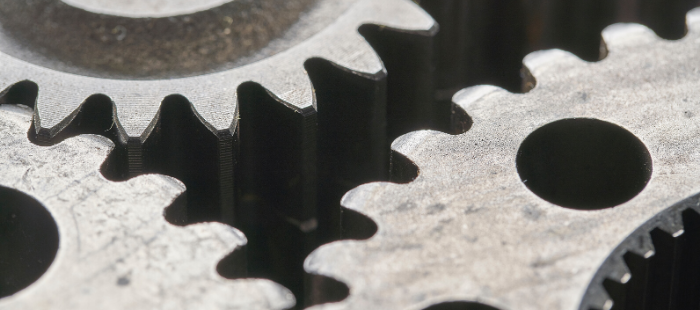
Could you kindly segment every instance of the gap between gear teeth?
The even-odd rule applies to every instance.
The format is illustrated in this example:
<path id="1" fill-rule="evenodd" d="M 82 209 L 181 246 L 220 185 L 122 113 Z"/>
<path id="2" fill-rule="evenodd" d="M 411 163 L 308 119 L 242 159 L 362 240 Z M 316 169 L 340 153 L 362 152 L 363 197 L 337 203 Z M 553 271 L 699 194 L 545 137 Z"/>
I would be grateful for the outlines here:
<path id="1" fill-rule="evenodd" d="M 700 160 L 693 151 L 699 129 L 693 120 L 696 106 L 698 71 L 692 64 L 698 63 L 697 43 L 700 8 L 687 14 L 688 35 L 676 41 L 661 40 L 649 28 L 636 24 L 616 24 L 602 31 L 607 57 L 596 63 L 586 62 L 568 52 L 554 50 L 532 53 L 523 60 L 533 78 L 534 88 L 525 94 L 514 94 L 493 86 L 475 86 L 457 93 L 453 100 L 470 116 L 469 128 L 464 134 L 454 136 L 434 131 L 418 131 L 407 134 L 394 141 L 391 147 L 415 164 L 419 173 L 410 184 L 397 184 L 378 182 L 362 185 L 345 194 L 342 205 L 374 219 L 378 228 L 374 236 L 364 241 L 340 241 L 321 246 L 304 261 L 307 271 L 331 276 L 345 282 L 352 292 L 349 298 L 333 305 L 319 305 L 312 309 L 346 309 L 367 308 L 396 309 L 444 309 L 450 309 L 451 302 L 462 301 L 464 307 L 495 307 L 501 309 L 605 309 L 616 306 L 595 283 L 586 291 L 600 266 L 612 251 L 641 225 L 670 205 L 700 191 L 693 162 Z M 653 171 L 648 184 L 630 200 L 595 210 L 579 210 L 550 203 L 529 190 L 516 169 L 516 157 L 523 141 L 535 130 L 557 120 L 599 119 L 628 131 L 641 141 L 651 156 L 651 163 L 641 162 L 639 168 Z M 680 215 L 661 224 L 663 237 L 639 238 L 642 255 L 648 259 L 661 254 L 647 249 L 653 243 L 656 248 L 658 240 L 679 238 L 685 234 Z M 632 282 L 635 276 L 616 268 L 612 274 L 603 268 L 600 276 Z M 671 289 L 671 300 L 679 291 Z M 616 287 L 616 297 L 623 296 Z M 404 296 L 421 296 L 413 300 Z"/>

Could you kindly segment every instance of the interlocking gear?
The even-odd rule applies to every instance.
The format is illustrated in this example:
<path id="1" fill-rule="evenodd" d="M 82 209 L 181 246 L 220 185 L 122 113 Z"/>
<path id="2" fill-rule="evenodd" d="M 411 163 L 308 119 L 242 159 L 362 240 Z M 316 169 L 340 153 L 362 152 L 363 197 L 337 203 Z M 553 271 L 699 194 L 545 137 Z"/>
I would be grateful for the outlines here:
<path id="1" fill-rule="evenodd" d="M 342 241 L 322 246 L 306 258 L 306 271 L 326 275 L 347 283 L 351 293 L 347 299 L 334 305 L 322 305 L 313 309 L 420 309 L 450 300 L 477 302 L 502 309 L 608 309 L 613 303 L 604 292 L 586 293 L 600 266 L 624 239 L 660 211 L 700 191 L 700 151 L 700 125 L 697 121 L 700 73 L 700 54 L 696 53 L 700 42 L 700 10 L 696 9 L 687 14 L 688 35 L 677 41 L 660 40 L 649 28 L 635 24 L 615 24 L 602 33 L 608 56 L 599 62 L 587 63 L 562 50 L 535 51 L 523 60 L 536 85 L 527 94 L 513 94 L 492 86 L 474 86 L 455 94 L 454 101 L 470 115 L 473 126 L 464 134 L 453 136 L 433 131 L 417 131 L 398 138 L 391 147 L 412 160 L 420 171 L 410 184 L 374 183 L 363 185 L 345 194 L 342 205 L 375 219 L 379 231 L 367 241 Z M 672 236 L 683 231 L 679 215 L 657 225 Z M 630 274 L 620 267 L 604 277 L 623 282 L 629 280 Z M 562 193 L 574 195 L 574 201 L 558 201 Z M 632 167 L 623 171 L 605 165 L 612 163 Z"/>
<path id="2" fill-rule="evenodd" d="M 697 245 L 700 240 L 700 195 L 694 195 L 664 210 L 645 223 L 621 243 L 611 254 L 603 264 L 591 282 L 584 300 L 596 300 L 598 305 L 602 304 L 604 309 L 695 309 L 700 303 L 700 297 L 697 293 L 700 286 L 700 267 L 698 263 L 700 256 L 700 250 Z M 584 303 L 582 310 L 587 310 Z"/>
<path id="3" fill-rule="evenodd" d="M 318 20 L 329 23 L 326 28 L 308 27 L 295 30 L 310 32 L 298 34 L 283 45 L 289 49 L 266 51 L 239 55 L 247 60 L 237 67 L 234 59 L 209 69 L 210 63 L 203 69 L 195 68 L 176 73 L 132 73 L 117 74 L 118 79 L 91 77 L 100 73 L 109 74 L 110 70 L 100 67 L 101 63 L 117 61 L 112 59 L 103 59 L 84 46 L 99 46 L 106 50 L 119 48 L 133 54 L 162 42 L 156 39 L 134 46 L 119 43 L 137 35 L 127 32 L 122 40 L 118 40 L 124 26 L 112 25 L 115 29 L 85 29 L 73 26 L 71 16 L 104 20 L 112 17 L 87 13 L 62 3 L 58 0 L 44 0 L 39 2 L 3 3 L 3 27 L 7 28 L 0 54 L 0 90 L 26 80 L 37 83 L 39 90 L 36 105 L 35 127 L 38 134 L 48 140 L 64 128 L 75 116 L 81 104 L 90 96 L 100 94 L 110 97 L 116 107 L 116 124 L 123 139 L 136 139 L 143 142 L 150 133 L 161 103 L 166 96 L 181 95 L 190 101 L 203 124 L 213 132 L 233 132 L 237 124 L 237 87 L 244 82 L 257 82 L 290 107 L 301 113 L 310 111 L 316 105 L 313 90 L 303 64 L 310 58 L 323 58 L 354 72 L 371 75 L 384 71 L 383 64 L 372 48 L 357 30 L 361 25 L 373 23 L 404 30 L 428 30 L 434 27 L 434 21 L 416 5 L 405 0 L 392 0 L 322 1 L 319 10 L 328 11 L 338 16 L 334 20 L 326 21 L 312 14 L 306 22 L 312 24 Z M 74 44 L 45 42 L 46 46 L 27 48 L 22 41 L 36 40 L 22 31 L 34 31 L 34 35 L 51 40 L 53 36 L 63 35 Z M 221 32 L 237 33 L 217 23 L 232 24 L 232 16 L 218 16 L 240 8 L 223 7 L 222 14 L 212 13 L 221 21 L 205 21 L 215 23 L 210 27 L 222 27 Z M 66 46 L 61 58 L 51 61 L 31 53 L 60 48 Z M 139 20 L 130 20 L 147 31 L 134 26 L 142 34 L 159 30 L 149 28 Z M 183 23 L 177 27 L 187 27 L 186 17 L 171 17 L 171 23 Z M 50 19 L 37 25 L 26 24 L 29 17 Z M 76 33 L 51 33 L 57 29 L 74 29 Z M 193 72 L 207 74 L 170 80 L 175 75 L 192 76 Z M 97 45 L 91 41 L 102 42 L 101 32 L 111 44 Z M 245 34 L 263 26 L 250 24 Z M 264 13 L 264 8 L 252 8 L 250 12 Z M 177 53 L 160 51 L 162 58 Z M 156 57 L 152 55 L 136 55 L 134 61 L 142 57 Z M 224 44 L 225 40 L 217 37 L 211 40 Z M 84 42 L 74 38 L 78 34 L 85 37 Z M 26 58 L 40 66 L 20 60 Z M 239 5 L 239 1 L 233 1 L 229 6 Z M 204 36 L 193 30 L 194 36 Z M 143 64 L 150 68 L 158 64 Z M 82 66 L 79 61 L 89 61 Z M 157 79 L 147 79 L 155 74 Z M 173 66 L 183 65 L 174 61 Z"/>
<path id="4" fill-rule="evenodd" d="M 20 191 L 36 199 L 48 210 L 57 224 L 59 244 L 55 259 L 44 275 L 27 288 L 0 301 L 0 309 L 286 309 L 294 306 L 294 297 L 286 288 L 269 280 L 259 279 L 228 280 L 217 274 L 217 263 L 228 254 L 246 244 L 246 239 L 240 231 L 226 225 L 217 223 L 204 223 L 181 227 L 170 224 L 164 219 L 164 208 L 171 204 L 185 189 L 182 183 L 172 178 L 158 175 L 148 175 L 117 183 L 106 180 L 99 171 L 101 164 L 114 145 L 104 137 L 85 135 L 69 139 L 55 146 L 43 147 L 32 144 L 27 137 L 32 115 L 32 110 L 20 106 L 2 105 L 0 109 L 0 156 L 4 159 L 0 164 L 0 185 Z"/>

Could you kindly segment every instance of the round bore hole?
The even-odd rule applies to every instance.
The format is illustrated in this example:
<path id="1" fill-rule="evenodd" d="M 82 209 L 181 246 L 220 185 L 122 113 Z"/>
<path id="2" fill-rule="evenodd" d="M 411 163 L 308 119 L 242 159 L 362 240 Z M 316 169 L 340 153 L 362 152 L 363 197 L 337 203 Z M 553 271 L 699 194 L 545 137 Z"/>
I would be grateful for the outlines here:
<path id="1" fill-rule="evenodd" d="M 470 302 L 456 301 L 454 302 L 447 302 L 435 305 L 428 307 L 423 310 L 498 310 L 498 309 L 490 306 L 475 302 Z"/>
<path id="2" fill-rule="evenodd" d="M 629 200 L 643 190 L 650 178 L 652 171 L 652 162 L 648 151 L 642 142 L 630 132 L 617 125 L 596 119 L 576 118 L 556 121 L 537 129 L 526 138 L 521 145 L 516 158 L 517 169 L 521 179 L 530 190 L 543 199 L 564 207 L 586 210 L 601 209 L 616 206 Z"/>
<path id="3" fill-rule="evenodd" d="M 58 230 L 52 216 L 39 202 L 25 194 L 8 188 L 0 187 L 0 297 L 9 296 L 25 288 L 37 280 L 46 271 L 53 261 L 58 248 Z"/>

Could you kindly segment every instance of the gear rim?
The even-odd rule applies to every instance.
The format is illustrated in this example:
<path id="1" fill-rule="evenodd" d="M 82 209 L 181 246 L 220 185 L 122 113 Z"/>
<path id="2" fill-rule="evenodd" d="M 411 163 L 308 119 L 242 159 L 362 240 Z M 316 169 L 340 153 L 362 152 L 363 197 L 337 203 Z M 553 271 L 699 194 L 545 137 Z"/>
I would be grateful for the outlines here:
<path id="1" fill-rule="evenodd" d="M 148 309 L 158 307 L 219 309 L 221 305 L 242 308 L 265 308 L 288 309 L 294 304 L 294 297 L 287 289 L 269 280 L 255 279 L 227 280 L 216 272 L 217 264 L 227 255 L 244 245 L 247 240 L 240 231 L 219 223 L 205 223 L 180 227 L 166 222 L 163 210 L 172 205 L 184 190 L 183 184 L 173 178 L 157 175 L 141 176 L 125 182 L 113 182 L 105 179 L 99 172 L 99 166 L 114 145 L 103 137 L 86 135 L 66 140 L 59 144 L 47 147 L 36 146 L 28 140 L 26 133 L 31 121 L 31 110 L 26 107 L 2 104 L 0 108 L 0 131 L 4 138 L 1 152 L 7 160 L 0 163 L 3 172 L 2 185 L 23 192 L 40 202 L 49 212 L 58 226 L 59 248 L 53 263 L 39 279 L 27 288 L 0 300 L 0 309 L 42 308 L 46 305 L 59 308 L 92 309 L 96 306 L 107 309 L 122 309 L 127 306 Z M 164 295 L 155 298 L 150 294 L 160 289 Z M 242 292 L 235 300 L 231 299 L 230 292 Z M 208 298 L 192 298 L 193 293 Z M 123 298 L 104 298 L 104 296 L 120 296 Z"/>
<path id="2" fill-rule="evenodd" d="M 333 308 L 374 307 L 420 309 L 433 303 L 454 300 L 477 301 L 503 308 L 541 309 L 545 308 L 574 309 L 580 305 L 582 295 L 590 280 L 583 274 L 593 274 L 610 251 L 618 242 L 602 235 L 604 231 L 623 239 L 641 223 L 675 201 L 696 192 L 682 174 L 673 181 L 681 183 L 664 194 L 659 187 L 670 186 L 672 173 L 662 172 L 674 164 L 682 165 L 681 172 L 691 168 L 671 158 L 670 149 L 686 155 L 684 138 L 651 137 L 652 133 L 689 132 L 697 129 L 687 119 L 693 115 L 690 101 L 695 74 L 680 57 L 695 57 L 693 42 L 697 41 L 699 9 L 695 9 L 687 14 L 688 35 L 679 41 L 662 41 L 648 28 L 635 24 L 609 26 L 603 33 L 608 52 L 607 58 L 597 63 L 586 63 L 566 52 L 555 50 L 532 53 L 523 61 L 538 83 L 531 92 L 522 95 L 508 93 L 493 86 L 480 86 L 464 89 L 453 98 L 471 117 L 473 124 L 467 132 L 458 136 L 428 131 L 413 132 L 395 140 L 391 148 L 413 161 L 421 169 L 416 180 L 408 184 L 372 183 L 363 185 L 347 193 L 343 201 L 344 206 L 366 215 L 377 222 L 378 230 L 374 237 L 362 242 L 337 242 L 320 248 L 307 258 L 305 267 L 308 271 L 336 277 L 347 283 L 355 295 Z M 573 211 L 543 203 L 525 188 L 512 170 L 511 158 L 527 133 L 551 121 L 571 117 L 591 117 L 613 122 L 626 128 L 642 140 L 652 153 L 655 169 L 650 186 L 632 200 L 615 208 L 597 211 Z M 643 110 L 642 106 L 661 108 L 666 101 L 674 104 L 673 115 L 643 114 L 631 121 L 622 116 L 621 108 Z M 361 271 L 351 274 L 327 262 L 341 261 L 343 265 L 362 265 Z M 665 92 L 676 86 L 675 96 L 651 95 L 652 84 Z M 559 255 L 561 244 L 585 249 Z M 644 77 L 630 73 L 647 63 L 655 70 L 644 70 Z M 401 247 L 398 242 L 407 235 L 413 236 L 411 246 Z M 650 200 L 663 203 L 646 204 L 634 212 L 631 206 Z M 420 296 L 416 301 L 407 301 L 396 297 L 401 295 Z M 627 86 L 613 82 L 603 85 L 603 79 L 624 80 Z M 635 89 L 629 97 L 619 95 L 625 87 Z M 517 226 L 535 235 L 525 241 L 526 231 L 513 232 Z M 623 225 L 614 225 L 614 218 L 628 219 Z M 649 59 L 657 59 L 664 64 L 654 67 Z M 562 102 L 557 108 L 540 102 Z M 572 83 L 565 83 L 579 76 L 588 78 Z M 515 209 L 502 209 L 518 200 Z M 464 239 L 446 236 L 448 230 Z M 643 123 L 644 117 L 653 122 L 653 127 Z M 613 105 L 601 98 L 616 98 Z M 428 243 L 429 232 L 436 235 L 435 239 Z M 537 227 L 543 226 L 552 230 L 539 232 Z M 555 222 L 525 225 L 537 221 L 551 221 Z M 482 220 L 466 221 L 465 215 Z M 678 131 L 660 129 L 678 127 L 684 124 Z M 422 254 L 409 252 L 422 247 Z M 469 187 L 457 183 L 469 180 Z M 669 56 L 670 52 L 682 50 L 686 51 Z M 404 293 L 395 292 L 394 287 L 400 287 Z M 642 87 L 650 88 L 640 95 Z M 562 240 L 566 236 L 577 240 Z"/>

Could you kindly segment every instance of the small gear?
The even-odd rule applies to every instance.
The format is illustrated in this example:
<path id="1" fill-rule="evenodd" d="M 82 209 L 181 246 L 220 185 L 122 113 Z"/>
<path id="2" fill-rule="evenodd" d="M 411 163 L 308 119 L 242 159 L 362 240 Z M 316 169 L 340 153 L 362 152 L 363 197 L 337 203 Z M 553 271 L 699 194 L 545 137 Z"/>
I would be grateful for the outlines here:
<path id="1" fill-rule="evenodd" d="M 592 305 L 603 305 L 603 309 L 696 309 L 700 303 L 700 297 L 697 293 L 700 286 L 700 268 L 698 264 L 700 253 L 697 246 L 700 239 L 700 195 L 697 194 L 675 204 L 661 212 L 645 223 L 623 241 L 606 260 L 593 278 L 584 298 L 585 301 L 598 301 Z M 582 310 L 589 310 L 585 303 L 581 306 Z"/>
<path id="2" fill-rule="evenodd" d="M 603 30 L 605 59 L 590 64 L 565 51 L 551 50 L 532 53 L 524 59 L 527 94 L 514 94 L 493 86 L 475 86 L 455 94 L 454 102 L 470 116 L 460 124 L 468 131 L 455 136 L 433 131 L 417 131 L 397 138 L 391 148 L 416 164 L 414 179 L 409 184 L 367 183 L 345 194 L 342 205 L 370 217 L 377 223 L 377 234 L 365 241 L 341 241 L 325 245 L 313 252 L 304 262 L 307 272 L 330 276 L 349 285 L 351 296 L 339 303 L 319 306 L 313 309 L 423 309 L 436 304 L 460 301 L 504 309 L 608 309 L 612 304 L 607 295 L 585 293 L 603 261 L 635 230 L 664 209 L 699 192 L 700 126 L 697 121 L 700 73 L 698 47 L 700 43 L 700 8 L 687 14 L 688 35 L 676 41 L 662 40 L 646 27 L 636 24 L 616 24 Z M 671 236 L 678 236 L 683 229 L 680 215 L 656 224 Z M 604 276 L 622 283 L 629 279 L 629 272 L 616 272 Z"/>
<path id="3" fill-rule="evenodd" d="M 294 296 L 285 288 L 269 280 L 257 279 L 228 280 L 217 274 L 217 265 L 225 256 L 246 243 L 246 239 L 241 232 L 224 224 L 206 223 L 180 227 L 168 223 L 164 217 L 164 209 L 186 190 L 182 183 L 168 176 L 148 175 L 117 183 L 105 179 L 99 171 L 102 162 L 114 146 L 108 139 L 96 136 L 80 136 L 49 147 L 33 145 L 26 137 L 33 111 L 22 106 L 2 105 L 0 109 L 0 157 L 1 185 L 28 195 L 43 205 L 55 222 L 57 249 L 53 262 L 43 275 L 25 289 L 0 300 L 0 309 L 285 309 L 294 306 Z M 26 212 L 18 208 L 14 214 L 6 214 L 7 208 L 1 213 L 14 219 L 2 222 L 9 226 Z M 3 270 L 1 289 L 13 272 L 24 272 L 20 270 Z M 9 253 L 17 248 L 3 248 L 3 253 Z M 49 244 L 44 240 L 33 240 L 37 244 Z M 31 223 L 39 217 L 23 219 Z M 21 229 L 18 234 L 32 234 Z M 4 234 L 3 241 L 13 238 Z"/>

